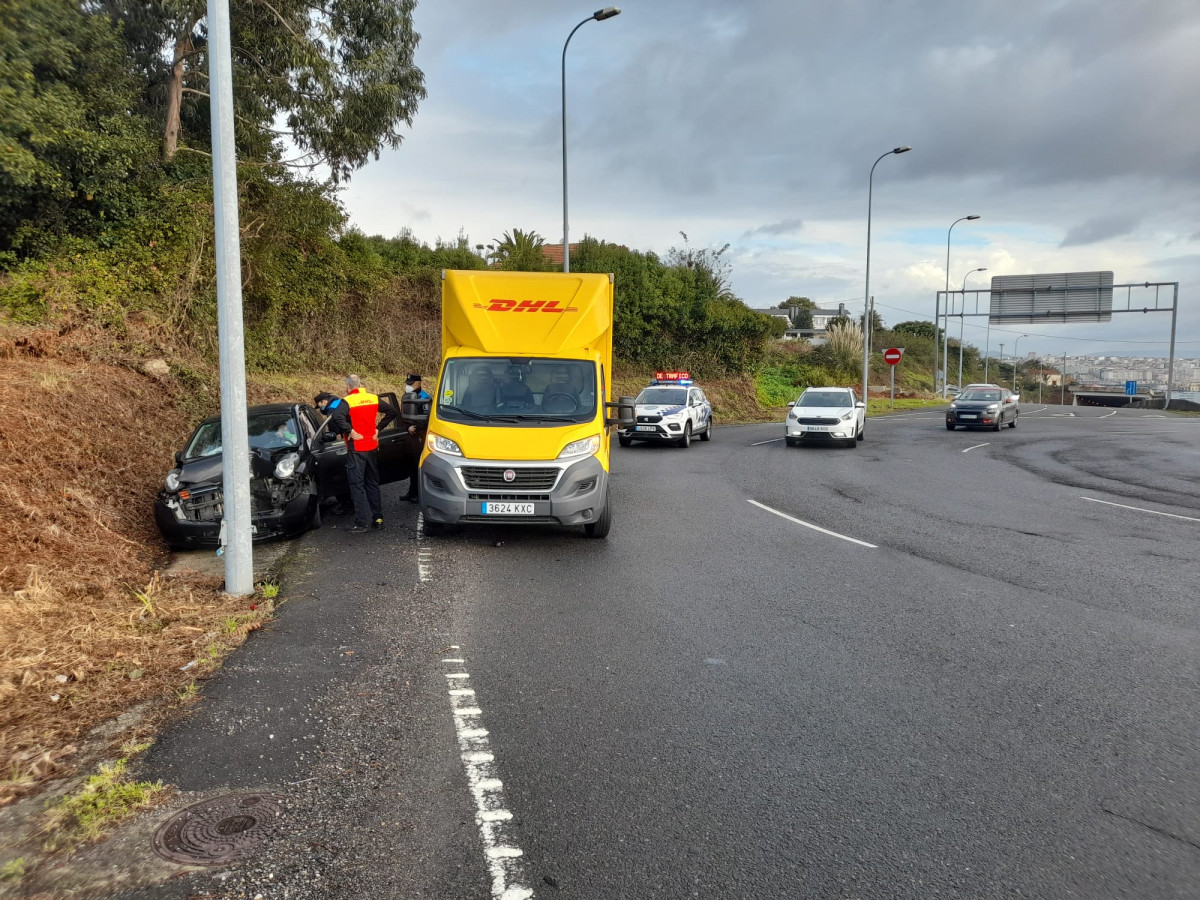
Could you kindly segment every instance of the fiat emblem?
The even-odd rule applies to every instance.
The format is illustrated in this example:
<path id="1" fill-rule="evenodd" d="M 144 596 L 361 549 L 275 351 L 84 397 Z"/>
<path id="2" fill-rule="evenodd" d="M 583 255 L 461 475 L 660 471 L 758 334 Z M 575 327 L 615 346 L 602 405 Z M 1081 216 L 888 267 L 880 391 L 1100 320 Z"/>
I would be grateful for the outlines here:
<path id="1" fill-rule="evenodd" d="M 512 469 L 506 469 L 503 473 L 503 478 L 505 482 L 513 482 L 516 477 L 516 472 Z"/>

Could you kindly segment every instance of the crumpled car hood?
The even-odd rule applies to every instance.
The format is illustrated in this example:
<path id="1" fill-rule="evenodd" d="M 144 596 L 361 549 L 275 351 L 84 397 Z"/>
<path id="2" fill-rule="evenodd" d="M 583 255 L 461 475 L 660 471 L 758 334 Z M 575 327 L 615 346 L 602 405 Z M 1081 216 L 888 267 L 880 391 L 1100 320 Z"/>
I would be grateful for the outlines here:
<path id="1" fill-rule="evenodd" d="M 223 479 L 223 456 L 219 454 L 214 456 L 187 460 L 179 467 L 181 484 L 221 483 Z M 298 452 L 294 449 L 280 448 L 274 450 L 260 449 L 250 449 L 251 477 L 256 479 L 272 477 L 275 465 L 278 460 L 289 453 Z"/>

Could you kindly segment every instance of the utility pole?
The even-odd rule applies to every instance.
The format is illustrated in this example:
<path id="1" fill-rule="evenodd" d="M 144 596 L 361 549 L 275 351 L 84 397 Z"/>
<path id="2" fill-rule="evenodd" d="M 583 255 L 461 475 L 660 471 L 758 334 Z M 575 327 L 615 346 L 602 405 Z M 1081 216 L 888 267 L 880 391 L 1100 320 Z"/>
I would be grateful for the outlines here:
<path id="1" fill-rule="evenodd" d="M 1067 355 L 1064 351 L 1062 370 L 1060 377 L 1060 405 L 1065 405 L 1065 384 L 1067 376 L 1066 372 L 1067 366 Z"/>

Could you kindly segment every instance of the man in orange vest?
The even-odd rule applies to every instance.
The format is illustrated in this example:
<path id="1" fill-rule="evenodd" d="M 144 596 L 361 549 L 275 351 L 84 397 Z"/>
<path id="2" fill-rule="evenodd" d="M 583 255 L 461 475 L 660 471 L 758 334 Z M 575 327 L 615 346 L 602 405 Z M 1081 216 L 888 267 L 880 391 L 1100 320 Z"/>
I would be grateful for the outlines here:
<path id="1" fill-rule="evenodd" d="M 330 430 L 344 437 L 348 450 L 346 462 L 348 480 L 355 513 L 355 521 L 351 533 L 365 533 L 369 528 L 380 529 L 383 525 L 382 509 L 376 453 L 378 446 L 378 417 L 381 412 L 390 418 L 401 414 L 391 403 L 363 389 L 359 375 L 351 374 L 346 379 L 348 394 L 333 410 L 330 417 Z"/>

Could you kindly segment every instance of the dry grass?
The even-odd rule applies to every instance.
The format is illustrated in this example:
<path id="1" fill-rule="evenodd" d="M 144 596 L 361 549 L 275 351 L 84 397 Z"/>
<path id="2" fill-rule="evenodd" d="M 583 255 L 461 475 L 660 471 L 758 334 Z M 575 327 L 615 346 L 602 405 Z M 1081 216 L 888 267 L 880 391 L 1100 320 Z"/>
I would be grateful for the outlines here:
<path id="1" fill-rule="evenodd" d="M 269 611 L 270 603 L 222 595 L 219 579 L 165 578 L 157 574 L 168 558 L 154 525 L 151 503 L 174 452 L 194 420 L 178 407 L 182 391 L 170 378 L 160 381 L 141 374 L 131 365 L 100 363 L 62 345 L 55 333 L 7 334 L 0 346 L 0 395 L 5 396 L 5 415 L 0 418 L 0 541 L 6 549 L 0 567 L 0 805 L 70 767 L 80 738 L 91 728 L 143 700 L 170 697 L 213 668 Z M 270 385 L 258 385 L 253 393 L 266 400 L 279 393 Z M 222 627 L 232 617 L 240 621 L 237 630 Z"/>

